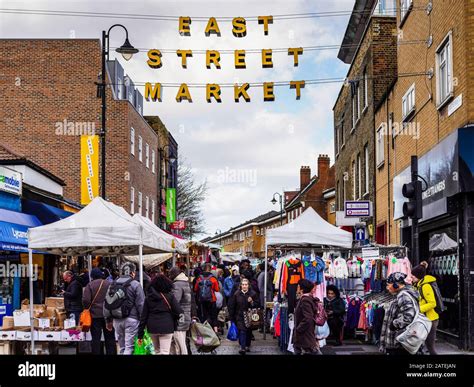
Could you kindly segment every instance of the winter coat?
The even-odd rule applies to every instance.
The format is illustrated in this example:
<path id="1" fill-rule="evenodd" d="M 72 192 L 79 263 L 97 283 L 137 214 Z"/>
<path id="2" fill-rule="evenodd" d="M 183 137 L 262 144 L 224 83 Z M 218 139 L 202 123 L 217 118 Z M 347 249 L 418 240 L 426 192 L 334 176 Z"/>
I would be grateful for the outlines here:
<path id="1" fill-rule="evenodd" d="M 207 279 L 209 279 L 212 283 L 212 302 L 215 303 L 216 299 L 215 292 L 220 292 L 219 283 L 215 276 L 211 275 L 213 274 L 208 272 L 203 272 L 197 279 L 194 286 L 194 290 L 196 294 L 196 301 L 200 303 L 199 294 L 199 284 L 202 280 Z"/>
<path id="2" fill-rule="evenodd" d="M 232 294 L 232 290 L 234 286 L 234 282 L 232 277 L 230 276 L 229 276 L 225 278 L 224 283 L 224 294 L 226 297 L 230 297 Z"/>
<path id="3" fill-rule="evenodd" d="M 246 330 L 244 319 L 244 312 L 247 312 L 249 308 L 258 308 L 259 306 L 258 296 L 256 292 L 250 289 L 245 295 L 242 290 L 238 290 L 229 300 L 228 308 L 230 320 L 235 323 L 239 331 Z M 252 303 L 248 303 L 248 297 L 251 297 L 253 301 Z"/>
<path id="4" fill-rule="evenodd" d="M 239 290 L 240 286 L 240 282 L 241 280 L 240 275 L 234 275 L 236 276 L 232 276 L 233 284 L 233 288 L 232 288 L 230 296 L 232 296 Z"/>
<path id="5" fill-rule="evenodd" d="M 188 278 L 184 273 L 180 273 L 174 280 L 172 293 L 176 300 L 180 305 L 183 311 L 184 315 L 184 319 L 180 322 L 179 322 L 176 331 L 186 331 L 189 329 L 191 321 L 192 298 L 191 285 Z"/>
<path id="6" fill-rule="evenodd" d="M 420 312 L 425 314 L 428 319 L 434 321 L 439 319 L 439 314 L 435 310 L 437 305 L 435 295 L 433 288 L 431 284 L 436 282 L 436 278 L 430 275 L 424 275 L 426 276 L 416 284 L 416 288 L 420 295 L 419 302 L 420 308 Z"/>
<path id="7" fill-rule="evenodd" d="M 133 279 L 130 283 L 125 289 L 127 294 L 127 299 L 130 300 L 133 306 L 128 317 L 140 321 L 141 316 L 144 305 L 145 299 L 145 294 L 141 285 L 137 280 Z M 121 276 L 115 281 L 119 283 L 124 283 L 130 280 L 130 276 Z"/>
<path id="8" fill-rule="evenodd" d="M 140 321 L 138 333 L 138 338 L 142 340 L 145 328 L 146 328 L 150 334 L 172 334 L 176 330 L 177 322 L 180 317 L 183 313 L 183 310 L 178 302 L 172 293 L 158 293 L 152 286 L 148 290 Z M 180 319 L 184 319 L 183 315 Z"/>
<path id="9" fill-rule="evenodd" d="M 259 293 L 259 301 L 262 308 L 265 304 L 265 276 L 264 271 L 260 272 L 257 278 Z M 269 274 L 267 281 L 267 297 L 266 301 L 270 303 L 273 299 L 273 286 L 272 281 L 270 276 Z"/>
<path id="10" fill-rule="evenodd" d="M 396 337 L 405 331 L 407 327 L 415 318 L 417 311 L 415 304 L 418 300 L 419 294 L 415 289 L 408 285 L 407 285 L 397 293 L 396 299 L 387 306 L 381 333 L 380 346 L 381 350 L 394 349 L 401 348 L 401 344 L 396 341 Z"/>
<path id="11" fill-rule="evenodd" d="M 106 280 L 96 279 L 91 282 L 84 288 L 83 295 L 83 300 L 84 308 L 86 309 L 90 307 L 90 311 L 92 318 L 104 318 L 103 308 L 105 297 L 110 286 L 110 282 Z M 92 306 L 90 305 L 94 299 L 95 296 L 95 300 Z M 100 286 L 103 281 L 102 288 Z M 100 292 L 98 293 L 99 288 L 100 288 Z"/>
<path id="12" fill-rule="evenodd" d="M 314 350 L 317 346 L 315 331 L 315 319 L 317 312 L 317 304 L 318 300 L 311 295 L 303 295 L 298 302 L 295 309 L 295 327 L 293 339 L 293 347 Z"/>
<path id="13" fill-rule="evenodd" d="M 340 298 L 337 297 L 331 300 L 324 298 L 324 307 L 328 315 L 328 319 L 343 319 L 346 312 L 344 299 Z M 329 312 L 333 312 L 332 314 Z"/>
<path id="14" fill-rule="evenodd" d="M 74 276 L 71 282 L 65 284 L 64 301 L 64 305 L 67 313 L 72 312 L 82 312 L 83 310 L 82 296 L 83 292 L 83 288 L 77 276 Z"/>

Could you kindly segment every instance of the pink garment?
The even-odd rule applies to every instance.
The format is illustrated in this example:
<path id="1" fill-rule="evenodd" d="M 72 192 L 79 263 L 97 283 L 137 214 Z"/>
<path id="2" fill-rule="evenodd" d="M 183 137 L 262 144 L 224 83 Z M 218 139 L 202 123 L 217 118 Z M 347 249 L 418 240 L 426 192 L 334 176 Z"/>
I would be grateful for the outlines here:
<path id="1" fill-rule="evenodd" d="M 407 284 L 411 284 L 412 282 L 411 277 L 411 273 L 412 267 L 410 261 L 406 257 L 402 259 L 398 259 L 394 257 L 390 258 L 389 257 L 387 276 L 391 274 L 396 272 L 400 272 L 406 274 L 408 278 L 404 279 Z"/>
<path id="2" fill-rule="evenodd" d="M 313 288 L 312 294 L 315 298 L 316 296 L 322 303 L 326 295 L 326 279 L 324 279 L 321 284 L 317 285 Z"/>
<path id="3" fill-rule="evenodd" d="M 360 309 L 360 316 L 358 324 L 358 329 L 361 329 L 365 331 L 368 329 L 368 324 L 366 312 L 366 304 L 365 302 L 361 304 Z"/>

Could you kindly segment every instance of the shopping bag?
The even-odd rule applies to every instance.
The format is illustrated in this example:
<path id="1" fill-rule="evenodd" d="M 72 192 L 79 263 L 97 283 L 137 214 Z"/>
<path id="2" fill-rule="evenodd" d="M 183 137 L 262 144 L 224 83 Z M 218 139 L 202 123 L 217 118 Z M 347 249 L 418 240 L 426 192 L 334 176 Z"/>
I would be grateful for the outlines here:
<path id="1" fill-rule="evenodd" d="M 199 351 L 204 352 L 210 352 L 220 346 L 220 341 L 214 330 L 210 324 L 207 321 L 202 324 L 198 322 L 193 323 L 190 328 L 191 334 L 191 338 L 194 344 Z"/>
<path id="2" fill-rule="evenodd" d="M 323 326 L 316 326 L 315 333 L 318 340 L 326 339 L 329 335 L 330 334 L 330 330 L 327 322 L 325 322 Z"/>
<path id="3" fill-rule="evenodd" d="M 145 331 L 141 346 L 138 342 L 138 338 L 135 338 L 134 350 L 133 354 L 136 355 L 152 355 L 155 353 L 153 343 L 150 336 L 147 331 Z"/>
<path id="4" fill-rule="evenodd" d="M 238 331 L 236 325 L 233 323 L 232 323 L 228 331 L 227 338 L 228 340 L 233 341 L 237 341 L 238 339 Z"/>

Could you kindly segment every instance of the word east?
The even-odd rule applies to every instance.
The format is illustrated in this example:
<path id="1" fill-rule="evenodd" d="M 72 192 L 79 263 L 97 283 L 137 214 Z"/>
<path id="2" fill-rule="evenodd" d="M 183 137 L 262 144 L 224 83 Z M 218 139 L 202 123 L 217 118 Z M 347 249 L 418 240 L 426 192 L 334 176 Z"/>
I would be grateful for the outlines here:
<path id="1" fill-rule="evenodd" d="M 145 85 L 145 98 L 147 101 L 162 102 L 162 85 L 159 83 L 152 84 L 148 82 Z M 250 85 L 249 83 L 245 83 L 241 85 L 237 84 L 233 86 L 234 90 L 234 102 L 239 103 L 242 99 L 246 102 L 250 102 L 251 98 L 248 92 Z M 209 104 L 213 100 L 218 103 L 222 102 L 221 95 L 221 87 L 217 84 L 206 84 L 206 100 Z M 180 102 L 184 101 L 193 102 L 190 90 L 187 84 L 183 83 L 179 88 L 176 97 L 176 101 Z M 264 101 L 275 101 L 274 86 L 274 82 L 263 82 L 263 89 Z M 296 98 L 298 101 L 301 97 L 301 91 L 305 86 L 305 81 L 292 81 L 289 83 L 290 89 L 295 89 Z"/>
<path id="2" fill-rule="evenodd" d="M 245 37 L 247 33 L 247 27 L 245 18 L 241 17 L 236 17 L 232 19 L 232 32 L 235 37 Z M 218 23 L 215 17 L 210 17 L 205 28 L 204 32 L 206 36 L 214 35 L 221 37 L 221 31 Z M 179 33 L 184 36 L 191 36 L 191 31 L 192 17 L 179 17 Z M 273 16 L 258 16 L 258 24 L 262 25 L 263 29 L 264 35 L 268 35 L 269 30 L 268 28 L 269 24 L 273 24 Z"/>

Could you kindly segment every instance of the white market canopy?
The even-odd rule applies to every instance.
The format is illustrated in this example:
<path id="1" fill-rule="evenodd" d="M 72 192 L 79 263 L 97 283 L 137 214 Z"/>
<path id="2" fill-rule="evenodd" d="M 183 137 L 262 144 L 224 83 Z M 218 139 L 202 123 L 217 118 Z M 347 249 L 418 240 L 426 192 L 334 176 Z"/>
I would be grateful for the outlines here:
<path id="1" fill-rule="evenodd" d="M 167 233 L 154 224 L 151 220 L 138 214 L 135 214 L 132 219 L 139 225 L 143 227 L 150 232 L 153 237 L 153 242 L 152 242 L 154 246 L 160 246 L 162 251 L 172 252 L 176 252 L 182 254 L 188 254 L 187 241 L 173 236 Z"/>
<path id="2" fill-rule="evenodd" d="M 291 222 L 280 227 L 267 230 L 266 235 L 266 246 L 287 245 L 309 245 L 318 246 L 316 245 L 350 248 L 352 247 L 353 238 L 351 233 L 334 226 L 323 219 L 312 207 L 308 207 L 301 215 Z"/>
<path id="3" fill-rule="evenodd" d="M 458 245 L 455 240 L 451 239 L 446 233 L 442 233 L 440 234 L 435 234 L 430 238 L 429 245 L 429 250 L 432 251 L 441 251 L 450 250 L 458 247 Z"/>
<path id="4" fill-rule="evenodd" d="M 122 208 L 97 196 L 93 201 L 79 212 L 59 221 L 47 225 L 29 229 L 28 236 L 28 245 L 30 249 L 34 249 L 58 255 L 84 255 L 88 254 L 97 255 L 139 254 L 139 245 L 143 245 L 143 253 L 172 252 L 172 249 L 161 243 L 149 228 L 141 225 L 135 220 Z"/>
<path id="5" fill-rule="evenodd" d="M 224 252 L 220 252 L 220 257 L 222 260 L 222 261 L 234 263 L 242 261 L 242 260 L 246 258 L 240 253 Z"/>
<path id="6" fill-rule="evenodd" d="M 163 253 L 159 254 L 151 254 L 143 256 L 143 265 L 146 270 L 152 269 L 156 267 L 165 262 L 173 257 L 173 253 Z M 138 265 L 140 264 L 140 258 L 137 254 L 132 256 L 125 256 L 125 259 Z"/>

